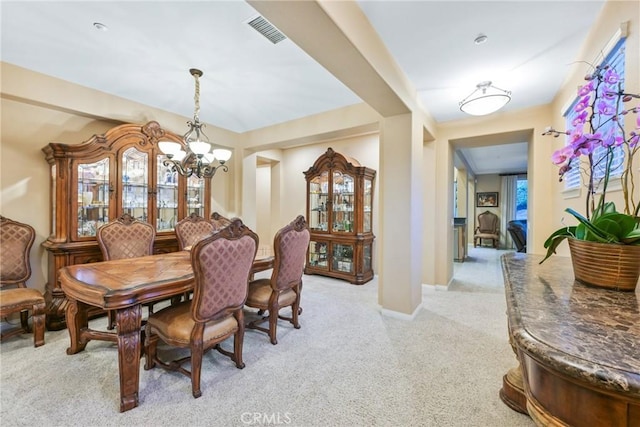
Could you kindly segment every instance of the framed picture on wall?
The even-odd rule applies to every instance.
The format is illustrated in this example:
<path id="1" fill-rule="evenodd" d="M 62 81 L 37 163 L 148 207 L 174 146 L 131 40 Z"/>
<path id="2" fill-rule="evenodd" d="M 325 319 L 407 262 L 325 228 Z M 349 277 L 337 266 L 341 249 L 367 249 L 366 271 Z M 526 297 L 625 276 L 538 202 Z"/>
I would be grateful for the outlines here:
<path id="1" fill-rule="evenodd" d="M 478 192 L 477 195 L 476 207 L 498 207 L 498 198 L 499 192 Z"/>

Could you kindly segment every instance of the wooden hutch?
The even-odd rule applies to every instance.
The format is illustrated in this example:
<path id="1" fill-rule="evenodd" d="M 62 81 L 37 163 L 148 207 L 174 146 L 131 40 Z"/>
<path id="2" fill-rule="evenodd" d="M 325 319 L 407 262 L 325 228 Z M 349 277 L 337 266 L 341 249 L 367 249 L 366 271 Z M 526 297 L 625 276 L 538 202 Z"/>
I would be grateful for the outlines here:
<path id="1" fill-rule="evenodd" d="M 57 281 L 58 270 L 64 266 L 101 261 L 102 257 L 96 238 L 96 229 L 124 213 L 155 225 L 157 234 L 154 246 L 155 253 L 164 253 L 178 250 L 174 229 L 175 223 L 193 212 L 206 218 L 210 215 L 210 180 L 194 177 L 185 178 L 163 164 L 165 157 L 156 145 L 161 141 L 171 141 L 183 144 L 182 137 L 164 130 L 155 120 L 143 125 L 125 124 L 114 127 L 102 135 L 95 135 L 80 144 L 51 143 L 42 149 L 51 168 L 51 234 L 43 244 L 48 252 L 48 281 L 46 285 L 47 317 L 46 323 L 49 330 L 57 330 L 65 327 L 66 298 Z"/>
<path id="2" fill-rule="evenodd" d="M 362 166 L 356 161 L 345 157 L 329 148 L 304 174 L 307 182 L 307 218 L 311 235 L 311 239 L 307 254 L 305 274 L 319 274 L 349 281 L 354 284 L 363 284 L 373 279 L 372 256 L 372 245 L 375 237 L 372 232 L 372 215 L 374 182 L 376 171 Z"/>

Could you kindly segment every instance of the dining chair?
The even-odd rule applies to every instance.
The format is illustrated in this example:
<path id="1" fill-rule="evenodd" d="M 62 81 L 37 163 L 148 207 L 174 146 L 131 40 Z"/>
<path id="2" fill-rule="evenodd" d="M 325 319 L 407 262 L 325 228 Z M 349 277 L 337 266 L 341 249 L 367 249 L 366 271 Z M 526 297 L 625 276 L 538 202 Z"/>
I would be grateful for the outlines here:
<path id="1" fill-rule="evenodd" d="M 187 217 L 175 224 L 175 231 L 178 243 L 179 250 L 184 250 L 192 246 L 200 240 L 214 233 L 215 229 L 212 223 L 194 212 Z"/>
<path id="2" fill-rule="evenodd" d="M 179 372 L 191 378 L 193 397 L 198 398 L 202 394 L 200 384 L 203 354 L 211 349 L 215 349 L 235 362 L 237 368 L 242 369 L 245 365 L 242 358 L 242 351 L 245 327 L 243 308 L 247 295 L 247 283 L 258 245 L 258 236 L 242 223 L 241 219 L 234 219 L 230 225 L 196 243 L 191 250 L 191 259 L 195 281 L 193 299 L 162 309 L 148 318 L 145 331 L 145 370 L 152 369 L 157 364 L 166 369 Z M 187 348 L 191 351 L 188 356 L 172 361 L 163 361 L 158 355 L 157 347 L 159 339 L 172 347 Z M 220 343 L 234 335 L 234 352 L 223 349 Z M 191 372 L 181 365 L 191 361 Z"/>
<path id="3" fill-rule="evenodd" d="M 232 220 L 221 215 L 217 212 L 215 212 L 211 214 L 210 221 L 216 231 L 221 229 L 227 226 L 231 223 Z"/>
<path id="4" fill-rule="evenodd" d="M 125 259 L 152 255 L 156 233 L 155 229 L 151 224 L 136 219 L 126 212 L 116 219 L 98 228 L 96 235 L 97 239 L 104 261 L 120 259 Z M 108 323 L 107 328 L 112 330 L 115 326 L 115 313 L 111 309 L 108 313 Z M 153 304 L 146 304 L 150 313 L 153 313 Z"/>
<path id="5" fill-rule="evenodd" d="M 27 333 L 31 331 L 28 321 L 28 312 L 32 311 L 32 318 L 34 338 L 34 347 L 44 346 L 45 318 L 46 301 L 44 297 L 40 291 L 26 286 L 26 282 L 31 276 L 30 254 L 35 238 L 35 231 L 32 226 L 0 216 L 0 317 L 4 318 L 15 313 L 20 313 L 20 327 L 4 332 L 0 335 L 0 340 L 22 333 Z"/>
<path id="6" fill-rule="evenodd" d="M 493 248 L 497 248 L 499 241 L 499 219 L 497 215 L 488 210 L 478 215 L 478 225 L 475 230 L 474 235 L 474 247 L 477 247 L 478 241 L 482 247 L 482 239 L 491 239 Z"/>
<path id="7" fill-rule="evenodd" d="M 300 328 L 298 317 L 300 313 L 300 299 L 302 287 L 302 278 L 308 245 L 310 240 L 310 235 L 307 223 L 303 215 L 299 215 L 294 221 L 279 230 L 274 237 L 274 265 L 271 277 L 252 280 L 249 284 L 249 288 L 246 306 L 258 309 L 259 316 L 267 310 L 269 316 L 264 316 L 247 324 L 247 328 L 259 330 L 268 334 L 273 345 L 277 344 L 276 330 L 278 319 L 289 321 L 296 329 Z M 287 317 L 280 314 L 280 308 L 291 307 L 291 317 Z M 259 325 L 268 321 L 270 326 L 266 328 Z"/>

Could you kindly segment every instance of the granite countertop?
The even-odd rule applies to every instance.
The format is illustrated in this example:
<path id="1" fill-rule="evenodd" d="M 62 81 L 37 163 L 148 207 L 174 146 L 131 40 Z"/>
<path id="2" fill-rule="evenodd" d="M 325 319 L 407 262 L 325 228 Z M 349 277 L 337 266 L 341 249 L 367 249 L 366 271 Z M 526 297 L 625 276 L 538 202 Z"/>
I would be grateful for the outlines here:
<path id="1" fill-rule="evenodd" d="M 509 333 L 516 346 L 544 364 L 564 374 L 595 386 L 640 398 L 640 288 L 635 292 L 623 292 L 589 287 L 574 281 L 570 258 L 554 256 L 541 265 L 542 256 L 519 253 L 509 253 L 502 256 L 509 323 Z"/>

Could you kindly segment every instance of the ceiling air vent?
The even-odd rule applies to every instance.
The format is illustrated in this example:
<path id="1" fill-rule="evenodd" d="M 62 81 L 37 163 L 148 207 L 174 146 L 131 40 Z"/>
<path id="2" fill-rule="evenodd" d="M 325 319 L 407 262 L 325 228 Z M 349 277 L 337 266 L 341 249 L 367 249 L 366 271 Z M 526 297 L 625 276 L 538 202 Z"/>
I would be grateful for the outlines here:
<path id="1" fill-rule="evenodd" d="M 258 15 L 257 17 L 250 19 L 247 23 L 274 44 L 286 39 L 286 36 L 282 33 L 263 17 Z"/>

